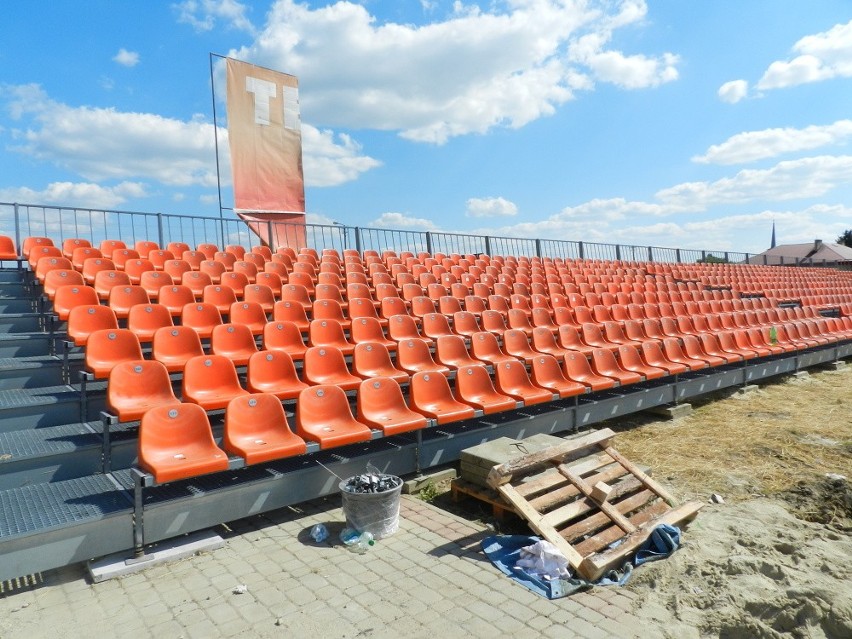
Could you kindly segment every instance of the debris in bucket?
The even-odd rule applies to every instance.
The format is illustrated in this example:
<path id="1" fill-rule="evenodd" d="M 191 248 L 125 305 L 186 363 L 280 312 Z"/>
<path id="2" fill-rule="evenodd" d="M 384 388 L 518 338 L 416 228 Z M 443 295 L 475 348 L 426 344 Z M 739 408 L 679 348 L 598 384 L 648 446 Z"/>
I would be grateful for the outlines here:
<path id="1" fill-rule="evenodd" d="M 399 478 L 392 475 L 382 475 L 373 473 L 357 475 L 351 477 L 343 484 L 343 488 L 346 492 L 359 494 L 370 493 L 378 493 L 393 490 L 399 486 Z"/>

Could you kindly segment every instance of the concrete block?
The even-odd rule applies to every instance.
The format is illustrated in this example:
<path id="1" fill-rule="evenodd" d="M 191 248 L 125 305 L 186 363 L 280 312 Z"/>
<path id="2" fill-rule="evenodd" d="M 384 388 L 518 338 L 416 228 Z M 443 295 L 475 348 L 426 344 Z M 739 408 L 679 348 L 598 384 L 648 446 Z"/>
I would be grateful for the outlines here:
<path id="1" fill-rule="evenodd" d="M 848 366 L 846 362 L 841 360 L 829 363 L 825 365 L 825 369 L 832 371 L 844 371 L 848 370 Z"/>
<path id="2" fill-rule="evenodd" d="M 743 398 L 749 396 L 760 389 L 757 385 L 748 384 L 738 389 L 735 394 L 739 398 Z"/>
<path id="3" fill-rule="evenodd" d="M 461 478 L 483 487 L 488 487 L 486 479 L 489 472 L 493 466 L 504 463 L 527 454 L 539 451 L 564 442 L 563 438 L 545 434 L 537 434 L 522 440 L 517 440 L 504 437 L 480 444 L 461 451 L 460 460 Z"/>
<path id="4" fill-rule="evenodd" d="M 799 380 L 803 380 L 807 379 L 811 376 L 810 375 L 808 371 L 798 371 L 794 373 L 793 373 L 792 377 Z"/>
<path id="5" fill-rule="evenodd" d="M 647 412 L 669 418 L 675 420 L 685 417 L 691 414 L 693 410 L 691 404 L 687 403 L 680 403 L 669 406 L 661 406 L 650 408 Z"/>
<path id="6" fill-rule="evenodd" d="M 455 468 L 446 468 L 436 470 L 427 474 L 422 474 L 403 482 L 402 493 L 407 494 L 412 494 L 417 493 L 429 484 L 436 484 L 440 482 L 455 479 L 458 474 Z"/>
<path id="7" fill-rule="evenodd" d="M 91 561 L 87 565 L 92 581 L 97 583 L 110 579 L 136 573 L 156 565 L 189 557 L 202 552 L 210 551 L 223 547 L 225 542 L 222 537 L 209 530 L 205 530 L 161 542 L 145 550 L 146 554 L 139 558 L 128 557 L 126 553 L 119 553 Z"/>

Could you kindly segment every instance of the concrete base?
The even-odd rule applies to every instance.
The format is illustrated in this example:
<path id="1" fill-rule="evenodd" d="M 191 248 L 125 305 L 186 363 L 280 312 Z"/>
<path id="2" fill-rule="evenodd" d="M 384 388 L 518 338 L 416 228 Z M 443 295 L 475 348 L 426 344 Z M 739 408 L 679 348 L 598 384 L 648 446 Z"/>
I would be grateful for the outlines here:
<path id="1" fill-rule="evenodd" d="M 225 545 L 222 537 L 208 530 L 204 530 L 188 535 L 176 538 L 151 546 L 142 557 L 128 557 L 126 553 L 120 553 L 89 562 L 87 567 L 93 582 L 97 583 L 110 579 L 139 572 L 152 566 L 185 558 L 203 552 L 215 550 Z"/>
<path id="2" fill-rule="evenodd" d="M 419 492 L 426 486 L 430 484 L 436 484 L 440 482 L 455 479 L 458 474 L 455 468 L 446 468 L 442 469 L 438 469 L 428 474 L 422 474 L 403 482 L 402 493 L 407 494 L 414 494 Z"/>
<path id="3" fill-rule="evenodd" d="M 680 419 L 690 415 L 693 411 L 692 405 L 688 403 L 681 403 L 669 406 L 660 406 L 647 409 L 647 412 L 674 420 Z"/>
<path id="4" fill-rule="evenodd" d="M 516 459 L 526 454 L 533 453 L 564 443 L 565 439 L 556 436 L 544 434 L 537 434 L 521 440 L 504 437 L 496 439 L 462 450 L 460 456 L 460 475 L 462 479 L 485 488 L 490 488 L 487 482 L 488 474 L 494 466 Z"/>
<path id="5" fill-rule="evenodd" d="M 759 390 L 759 386 L 750 384 L 742 387 L 736 390 L 735 395 L 738 398 L 743 398 L 749 396 Z"/>
<path id="6" fill-rule="evenodd" d="M 832 362 L 825 365 L 825 369 L 832 371 L 845 371 L 850 370 L 846 362 L 841 360 L 837 360 L 839 361 Z"/>

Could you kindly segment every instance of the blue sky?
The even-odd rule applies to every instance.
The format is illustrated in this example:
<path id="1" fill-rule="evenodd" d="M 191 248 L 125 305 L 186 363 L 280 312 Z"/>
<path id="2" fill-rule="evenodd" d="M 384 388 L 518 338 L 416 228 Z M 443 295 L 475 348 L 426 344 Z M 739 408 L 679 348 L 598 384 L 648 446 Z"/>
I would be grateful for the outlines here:
<path id="1" fill-rule="evenodd" d="M 774 219 L 779 243 L 832 241 L 852 223 L 852 7 L 847 0 L 727 0 L 684 2 L 680 0 L 515 0 L 471 2 L 420 0 L 325 2 L 209 0 L 147 3 L 55 0 L 38 12 L 25 0 L 6 0 L 0 32 L 0 201 L 211 215 L 219 215 L 208 53 L 228 54 L 299 77 L 309 221 L 677 247 L 757 252 L 767 248 Z M 227 158 L 222 156 L 225 206 L 231 205 Z"/>

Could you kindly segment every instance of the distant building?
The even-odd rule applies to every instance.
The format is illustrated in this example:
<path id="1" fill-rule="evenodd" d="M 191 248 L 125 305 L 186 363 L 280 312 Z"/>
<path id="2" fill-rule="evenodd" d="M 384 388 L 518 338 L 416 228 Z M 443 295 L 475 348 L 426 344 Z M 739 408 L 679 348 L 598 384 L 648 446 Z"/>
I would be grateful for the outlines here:
<path id="1" fill-rule="evenodd" d="M 819 266 L 843 266 L 848 267 L 852 266 L 852 248 L 837 243 L 826 243 L 818 239 L 812 243 L 780 245 L 775 246 L 760 254 L 753 256 L 748 259 L 749 264 L 784 265 Z"/>

